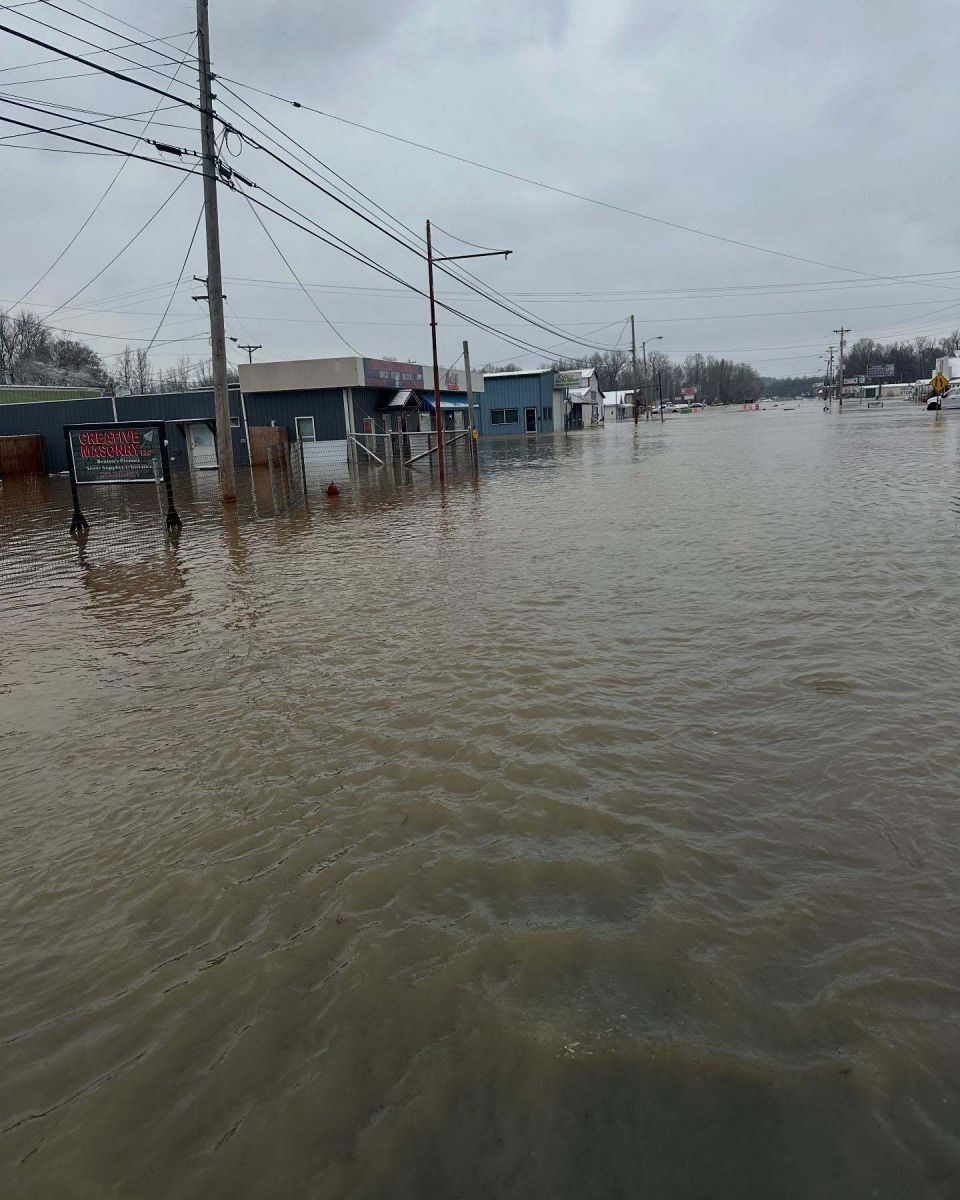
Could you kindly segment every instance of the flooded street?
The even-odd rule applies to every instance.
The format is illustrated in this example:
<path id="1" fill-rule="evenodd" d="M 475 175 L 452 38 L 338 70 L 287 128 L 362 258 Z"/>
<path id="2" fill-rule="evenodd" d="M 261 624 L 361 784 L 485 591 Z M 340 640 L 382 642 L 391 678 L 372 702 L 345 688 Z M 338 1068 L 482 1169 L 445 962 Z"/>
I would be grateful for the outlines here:
<path id="1" fill-rule="evenodd" d="M 294 1198 L 389 1200 L 947 1198 L 960 1191 L 960 961 L 956 947 L 960 868 L 956 722 L 960 701 L 960 421 L 904 405 L 826 415 L 811 401 L 793 411 L 727 412 L 555 437 L 482 443 L 479 481 L 460 471 L 441 495 L 428 475 L 377 477 L 276 518 L 250 490 L 225 520 L 211 474 L 176 479 L 183 537 L 166 546 L 152 489 L 87 489 L 92 535 L 83 553 L 68 539 L 69 489 L 61 479 L 0 487 L 0 753 L 4 834 L 0 848 L 0 1195 L 35 1200 Z"/>

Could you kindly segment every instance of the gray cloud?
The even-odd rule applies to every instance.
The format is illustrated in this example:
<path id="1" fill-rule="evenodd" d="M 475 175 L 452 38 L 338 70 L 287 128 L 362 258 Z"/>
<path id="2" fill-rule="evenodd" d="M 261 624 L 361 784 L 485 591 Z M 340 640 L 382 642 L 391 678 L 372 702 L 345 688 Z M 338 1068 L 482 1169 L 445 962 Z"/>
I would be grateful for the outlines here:
<path id="1" fill-rule="evenodd" d="M 950 181 L 953 135 L 947 66 L 939 58 L 954 6 L 932 0 L 906 8 L 890 3 L 629 3 L 625 0 L 547 4 L 391 2 L 369 5 L 214 1 L 212 42 L 219 71 L 406 137 L 664 218 L 822 261 L 880 274 L 960 269 Z M 476 272 L 503 291 L 544 294 L 523 302 L 569 329 L 586 330 L 636 313 L 642 331 L 663 334 L 667 352 L 730 351 L 771 372 L 817 371 L 817 355 L 841 320 L 859 333 L 939 332 L 960 324 L 960 285 L 858 284 L 854 275 L 757 253 L 595 207 L 435 156 L 249 93 L 255 106 L 419 233 L 426 217 L 472 241 L 513 247 L 513 259 L 479 264 Z M 114 160 L 4 149 L 3 300 L 16 299 L 74 232 L 115 170 Z M 224 263 L 235 336 L 264 343 L 264 354 L 281 357 L 333 353 L 342 347 L 297 288 L 257 287 L 241 280 L 293 281 L 239 196 L 223 196 Z M 55 306 L 98 270 L 178 181 L 171 171 L 131 162 L 102 210 L 34 298 Z M 366 352 L 422 359 L 430 348 L 424 303 L 400 292 L 317 292 L 317 300 L 350 341 Z M 110 296 L 174 279 L 200 207 L 200 181 L 190 181 L 148 232 L 84 296 L 104 309 L 123 307 Z M 424 283 L 423 264 L 248 147 L 237 168 L 415 283 Z M 379 289 L 387 282 L 266 214 L 271 231 L 305 281 Z M 119 113 L 151 108 L 150 94 L 99 77 L 23 86 L 19 93 Z M 133 302 L 128 310 L 60 313 L 63 326 L 119 336 L 150 336 L 166 299 L 161 291 Z M 183 0 L 162 7 L 136 0 L 123 6 L 123 17 L 159 34 L 190 29 L 194 5 Z M 509 345 L 443 320 L 441 354 L 453 359 L 468 334 L 477 360 L 519 356 Z M 472 313 L 547 347 L 559 340 L 473 299 L 462 300 Z M 202 330 L 203 314 L 187 297 L 175 300 L 164 337 Z M 163 129 L 164 138 L 195 146 L 193 112 L 162 114 L 188 129 Z M 5 37 L 0 67 L 46 56 Z M 783 284 L 782 294 L 693 294 L 690 290 Z M 67 71 L 46 67 L 0 75 L 0 85 Z M 70 28 L 105 45 L 109 36 L 77 24 Z M 123 344 L 103 337 L 97 346 L 107 353 Z M 187 275 L 203 268 L 198 245 Z M 185 71 L 182 94 L 191 94 L 196 81 Z M 806 281 L 817 289 L 797 293 L 786 286 Z M 29 31 L 29 22 L 7 13 L 8 22 Z M 203 341 L 183 347 L 202 354 Z"/>

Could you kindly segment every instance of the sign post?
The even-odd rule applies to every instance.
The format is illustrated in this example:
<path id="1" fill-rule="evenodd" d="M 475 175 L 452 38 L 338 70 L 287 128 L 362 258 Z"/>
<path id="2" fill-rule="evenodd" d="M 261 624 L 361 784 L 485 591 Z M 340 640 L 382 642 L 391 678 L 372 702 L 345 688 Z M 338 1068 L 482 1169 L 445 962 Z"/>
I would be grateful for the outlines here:
<path id="1" fill-rule="evenodd" d="M 167 506 L 165 521 L 168 532 L 180 532 L 182 524 L 174 504 L 168 450 L 164 423 L 155 421 L 130 421 L 113 423 L 68 425 L 63 427 L 70 476 L 73 513 L 70 530 L 71 535 L 86 537 L 90 527 L 80 508 L 79 487 L 89 485 L 155 483 L 159 475 L 165 485 Z"/>

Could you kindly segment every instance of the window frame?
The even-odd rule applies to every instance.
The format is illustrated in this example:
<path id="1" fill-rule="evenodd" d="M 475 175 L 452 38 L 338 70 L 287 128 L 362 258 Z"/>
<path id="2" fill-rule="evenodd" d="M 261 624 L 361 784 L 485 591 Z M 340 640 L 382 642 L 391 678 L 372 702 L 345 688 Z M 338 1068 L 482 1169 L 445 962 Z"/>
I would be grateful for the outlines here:
<path id="1" fill-rule="evenodd" d="M 491 409 L 491 425 L 518 424 L 520 420 L 519 413 L 519 409 L 515 408 Z"/>
<path id="2" fill-rule="evenodd" d="M 302 442 L 317 442 L 315 418 L 313 415 L 295 416 L 295 422 L 296 440 Z M 307 437 L 301 435 L 300 421 L 309 422 L 312 432 L 311 436 Z"/>

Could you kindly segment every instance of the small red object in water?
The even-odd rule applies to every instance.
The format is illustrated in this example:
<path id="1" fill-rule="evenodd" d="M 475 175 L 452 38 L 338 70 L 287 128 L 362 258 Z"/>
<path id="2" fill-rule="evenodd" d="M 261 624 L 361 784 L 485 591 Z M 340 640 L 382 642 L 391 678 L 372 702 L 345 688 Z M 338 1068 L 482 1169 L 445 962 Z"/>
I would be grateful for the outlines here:
<path id="1" fill-rule="evenodd" d="M 326 490 L 326 494 L 330 497 L 334 497 L 340 494 L 339 488 L 334 482 L 330 482 Z"/>

